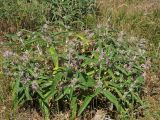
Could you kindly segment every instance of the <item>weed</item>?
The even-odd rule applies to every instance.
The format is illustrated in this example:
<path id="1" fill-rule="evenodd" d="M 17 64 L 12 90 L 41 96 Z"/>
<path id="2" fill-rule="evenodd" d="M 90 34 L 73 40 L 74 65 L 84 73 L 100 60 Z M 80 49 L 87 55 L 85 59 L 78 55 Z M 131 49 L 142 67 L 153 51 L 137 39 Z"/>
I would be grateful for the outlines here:
<path id="1" fill-rule="evenodd" d="M 13 106 L 15 110 L 20 106 L 27 102 L 32 103 L 38 102 L 38 104 L 44 115 L 45 119 L 49 119 L 50 105 L 57 102 L 60 104 L 60 101 L 67 101 L 70 105 L 71 115 L 71 119 L 74 119 L 82 114 L 92 102 L 98 97 L 98 99 L 104 99 L 105 102 L 110 101 L 109 103 L 114 105 L 117 111 L 121 114 L 126 114 L 129 108 L 136 104 L 143 104 L 139 96 L 141 93 L 142 86 L 144 81 L 142 76 L 143 71 L 141 66 L 145 59 L 144 54 L 140 48 L 131 46 L 126 41 L 117 39 L 117 33 L 104 27 L 98 27 L 100 28 L 84 33 L 76 33 L 71 31 L 65 30 L 65 34 L 56 33 L 50 35 L 51 42 L 40 32 L 21 31 L 22 36 L 18 34 L 18 36 L 8 36 L 20 48 L 11 52 L 7 51 L 3 54 L 6 58 L 5 65 L 5 73 L 9 76 L 11 75 L 14 79 L 12 87 Z M 57 112 L 62 107 L 58 105 Z M 94 105 L 95 108 L 99 106 Z M 63 43 L 63 49 L 61 46 Z M 6 54 L 6 52 L 11 54 Z"/>
<path id="2" fill-rule="evenodd" d="M 43 2 L 41 3 L 36 0 L 35 0 L 28 2 L 25 0 L 17 0 L 13 1 L 7 0 L 1 0 L 1 7 L 0 20 L 1 26 L 0 26 L 2 31 L 5 32 L 15 33 L 17 30 L 18 29 L 28 29 L 33 30 L 37 29 L 38 26 L 43 24 L 47 19 L 47 14 L 49 10 L 48 9 L 47 4 Z"/>
<path id="3" fill-rule="evenodd" d="M 76 119 L 77 117 L 81 118 L 86 117 L 85 112 L 92 111 L 99 109 L 104 109 L 108 114 L 108 118 L 123 119 L 127 119 L 138 117 L 143 115 L 137 111 L 143 109 L 143 102 L 141 98 L 144 93 L 152 94 L 151 84 L 156 80 L 158 75 L 152 76 L 148 75 L 158 72 L 159 67 L 157 66 L 159 57 L 159 11 L 158 4 L 149 4 L 144 0 L 140 2 L 137 0 L 126 0 L 114 1 L 100 0 L 96 2 L 95 0 L 86 0 L 82 1 L 76 0 L 35 0 L 31 1 L 21 0 L 12 1 L 6 0 L 2 0 L 0 17 L 1 27 L 4 32 L 14 33 L 18 30 L 17 34 L 7 34 L 5 35 L 9 40 L 5 43 L 0 44 L 11 47 L 2 52 L 3 64 L 2 69 L 4 76 L 12 79 L 11 83 L 12 103 L 14 113 L 22 107 L 29 106 L 34 109 L 41 110 L 43 117 L 47 120 L 51 118 L 52 113 L 60 115 L 62 113 L 66 112 L 68 117 L 72 120 Z M 6 88 L 1 85 L 0 92 L 0 99 L 3 104 L 6 97 L 3 93 Z M 127 37 L 131 35 L 139 37 Z M 98 110 L 94 117 L 96 118 Z M 93 118 L 92 113 L 91 114 L 90 118 Z M 126 30 L 129 35 L 125 34 Z M 146 84 L 146 89 L 143 88 Z M 102 113 L 104 118 L 105 113 Z"/>
<path id="4" fill-rule="evenodd" d="M 95 15 L 95 0 L 80 1 L 78 0 L 55 0 L 53 1 L 49 1 L 49 2 L 51 5 L 50 16 L 50 20 L 56 22 L 69 26 L 75 26 L 77 28 L 86 27 L 87 24 L 90 25 L 92 24 L 90 23 L 85 24 L 87 21 L 92 22 L 93 22 L 92 25 L 97 23 L 95 21 L 96 18 L 94 17 Z"/>

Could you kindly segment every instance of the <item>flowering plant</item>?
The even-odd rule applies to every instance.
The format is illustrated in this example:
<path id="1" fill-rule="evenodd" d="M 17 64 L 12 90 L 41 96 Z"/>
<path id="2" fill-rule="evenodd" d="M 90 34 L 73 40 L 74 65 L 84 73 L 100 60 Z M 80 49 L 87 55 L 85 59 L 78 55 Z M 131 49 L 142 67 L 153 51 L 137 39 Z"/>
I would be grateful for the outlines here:
<path id="1" fill-rule="evenodd" d="M 15 79 L 12 85 L 13 101 L 13 105 L 15 109 L 19 106 L 29 102 L 31 104 L 38 103 L 44 115 L 45 119 L 49 119 L 49 115 L 52 104 L 58 103 L 59 104 L 67 102 L 64 106 L 69 104 L 71 113 L 71 119 L 74 119 L 82 114 L 85 109 L 92 103 L 95 108 L 101 106 L 93 103 L 96 103 L 93 101 L 104 101 L 105 107 L 113 105 L 112 109 L 106 109 L 109 111 L 115 109 L 122 114 L 126 114 L 128 109 L 129 108 L 133 107 L 133 103 L 137 105 L 143 103 L 140 98 L 141 90 L 143 83 L 143 66 L 141 66 L 145 61 L 144 53 L 142 48 L 137 47 L 139 43 L 131 46 L 124 35 L 120 42 L 118 38 L 118 33 L 105 27 L 99 26 L 98 28 L 91 30 L 87 30 L 84 32 L 75 32 L 65 29 L 60 32 L 49 32 L 44 35 L 44 31 L 40 32 L 21 31 L 21 34 L 14 36 L 9 36 L 12 41 L 16 41 L 18 48 L 12 52 L 6 51 L 3 56 L 6 57 L 6 62 L 4 67 L 4 71 L 11 71 L 11 76 Z M 62 107 L 58 105 L 56 110 L 60 110 Z"/>

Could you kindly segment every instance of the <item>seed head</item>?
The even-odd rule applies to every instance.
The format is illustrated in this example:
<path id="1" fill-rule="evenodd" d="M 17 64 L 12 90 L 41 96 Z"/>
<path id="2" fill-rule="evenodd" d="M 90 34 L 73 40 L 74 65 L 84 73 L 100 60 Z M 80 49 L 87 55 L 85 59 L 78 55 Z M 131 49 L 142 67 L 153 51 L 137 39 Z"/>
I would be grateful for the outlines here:
<path id="1" fill-rule="evenodd" d="M 38 88 L 38 83 L 35 81 L 32 82 L 32 87 L 33 91 L 36 91 Z"/>

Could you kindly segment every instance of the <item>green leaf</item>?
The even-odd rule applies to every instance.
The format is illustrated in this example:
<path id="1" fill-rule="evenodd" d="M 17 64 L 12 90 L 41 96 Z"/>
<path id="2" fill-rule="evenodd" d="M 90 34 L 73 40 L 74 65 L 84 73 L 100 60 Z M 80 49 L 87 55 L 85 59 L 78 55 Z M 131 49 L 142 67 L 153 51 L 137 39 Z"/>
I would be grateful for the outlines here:
<path id="1" fill-rule="evenodd" d="M 93 97 L 94 96 L 90 95 L 88 96 L 84 99 L 83 103 L 78 112 L 78 116 L 80 116 L 84 110 L 85 110 L 92 99 Z"/>
<path id="2" fill-rule="evenodd" d="M 97 88 L 95 92 L 91 95 L 89 95 L 84 99 L 83 103 L 78 112 L 78 116 L 80 116 L 82 112 L 86 109 L 91 100 L 100 93 L 102 89 L 101 88 Z"/>
<path id="3" fill-rule="evenodd" d="M 85 60 L 82 64 L 81 66 L 86 67 L 84 66 L 91 65 L 92 63 L 96 63 L 99 62 L 95 59 L 88 58 L 86 59 Z"/>
<path id="4" fill-rule="evenodd" d="M 48 81 L 46 82 L 45 80 L 44 83 L 40 83 L 41 85 L 41 89 L 50 88 L 51 85 L 52 87 L 52 83 L 53 81 L 46 80 Z"/>
<path id="5" fill-rule="evenodd" d="M 54 47 L 53 46 L 49 48 L 49 52 L 51 56 L 55 67 L 54 70 L 57 71 L 59 67 L 59 64 L 58 55 Z"/>
<path id="6" fill-rule="evenodd" d="M 69 100 L 71 100 L 74 92 L 74 88 L 71 87 L 70 90 L 69 96 Z"/>
<path id="7" fill-rule="evenodd" d="M 20 90 L 20 86 L 19 88 L 20 83 L 20 79 L 16 79 L 14 83 L 13 84 L 12 96 L 13 102 L 13 109 L 16 110 L 19 102 L 18 101 L 19 99 L 18 94 Z M 23 96 L 23 95 L 22 94 L 22 96 Z"/>
<path id="8" fill-rule="evenodd" d="M 71 101 L 71 106 L 70 104 L 71 112 L 71 120 L 75 120 L 77 112 L 77 97 L 73 97 Z"/>
<path id="9" fill-rule="evenodd" d="M 109 75 L 113 78 L 111 79 L 115 79 L 116 78 L 112 70 L 110 69 L 108 69 L 108 71 Z"/>
<path id="10" fill-rule="evenodd" d="M 20 79 L 16 79 L 14 83 L 13 82 L 13 87 L 12 96 L 16 97 L 18 93 L 20 88 L 19 87 L 20 83 Z"/>
<path id="11" fill-rule="evenodd" d="M 41 99 L 45 99 L 45 97 L 41 91 L 39 90 L 35 91 L 37 92 Z"/>
<path id="12" fill-rule="evenodd" d="M 119 103 L 116 97 L 110 92 L 106 90 L 105 90 L 102 92 L 107 99 L 116 106 L 117 110 L 120 112 L 124 112 L 124 110 L 120 104 Z"/>
<path id="13" fill-rule="evenodd" d="M 131 105 L 127 99 L 125 99 L 121 93 L 122 92 L 115 87 L 116 86 L 113 87 L 109 86 L 109 88 L 113 89 L 118 95 L 120 98 L 122 100 L 127 103 L 127 104 L 130 108 Z"/>
<path id="14" fill-rule="evenodd" d="M 87 75 L 90 76 L 96 73 L 95 72 L 94 70 L 87 72 Z"/>
<path id="15" fill-rule="evenodd" d="M 123 68 L 119 66 L 116 66 L 117 69 L 121 71 L 121 72 L 127 76 L 129 76 L 129 73 Z"/>
<path id="16" fill-rule="evenodd" d="M 44 120 L 50 120 L 49 117 L 49 106 L 48 101 L 42 100 L 44 99 L 39 99 L 39 104 L 41 109 L 44 116 Z"/>
<path id="17" fill-rule="evenodd" d="M 26 100 L 32 100 L 32 96 L 31 98 L 29 91 L 29 86 L 26 86 L 24 90 L 26 98 L 28 99 Z"/>
<path id="18" fill-rule="evenodd" d="M 29 45 L 39 40 L 35 39 L 34 39 L 32 40 L 27 41 L 23 44 L 26 45 L 24 46 Z"/>
<path id="19" fill-rule="evenodd" d="M 17 108 L 25 103 L 25 98 L 24 100 L 25 96 L 24 94 L 21 96 L 13 99 L 13 109 L 14 113 Z"/>
<path id="20" fill-rule="evenodd" d="M 142 105 L 143 105 L 143 102 L 139 96 L 140 95 L 135 94 L 137 93 L 131 92 L 132 97 L 139 103 Z"/>
<path id="21" fill-rule="evenodd" d="M 29 68 L 26 70 L 33 76 L 35 76 L 35 74 L 33 70 Z"/>
<path id="22" fill-rule="evenodd" d="M 54 96 L 57 92 L 57 89 L 56 89 L 59 81 L 61 80 L 63 74 L 60 72 L 58 73 L 54 76 L 54 77 L 52 81 L 52 85 L 50 91 L 45 95 L 45 99 L 47 99 L 51 97 L 51 96 L 54 97 Z"/>
<path id="23" fill-rule="evenodd" d="M 59 81 L 62 79 L 63 73 L 60 72 L 56 74 L 53 79 L 52 86 L 52 90 L 56 88 Z"/>
<path id="24" fill-rule="evenodd" d="M 88 44 L 89 40 L 88 40 L 83 36 L 85 35 L 78 34 L 76 35 L 75 36 L 80 39 L 83 43 L 84 44 Z"/>
<path id="25" fill-rule="evenodd" d="M 86 74 L 82 73 L 80 73 L 79 76 L 79 78 L 81 86 L 85 88 L 86 86 L 86 88 L 90 87 L 94 87 L 96 82 L 95 81 L 94 79 Z"/>
<path id="26" fill-rule="evenodd" d="M 67 87 L 65 88 L 63 93 L 59 93 L 61 94 L 54 100 L 57 101 L 64 97 L 65 95 L 70 94 L 70 90 L 71 91 L 69 87 Z"/>
<path id="27" fill-rule="evenodd" d="M 144 84 L 144 78 L 141 76 L 140 76 L 136 78 L 137 83 Z"/>
<path id="28" fill-rule="evenodd" d="M 44 100 L 48 100 L 52 98 L 50 97 L 54 98 L 54 96 L 57 92 L 57 90 L 51 90 L 53 91 L 48 91 L 45 95 L 45 96 Z"/>

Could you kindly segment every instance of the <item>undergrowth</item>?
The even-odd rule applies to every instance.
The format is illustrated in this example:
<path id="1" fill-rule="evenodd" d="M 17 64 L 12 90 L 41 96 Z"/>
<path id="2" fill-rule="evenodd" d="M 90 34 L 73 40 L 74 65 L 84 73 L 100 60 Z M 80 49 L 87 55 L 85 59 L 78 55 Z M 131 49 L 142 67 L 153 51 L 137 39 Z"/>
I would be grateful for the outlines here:
<path id="1" fill-rule="evenodd" d="M 36 30 L 38 26 L 44 24 L 47 19 L 47 15 L 49 11 L 49 8 L 47 3 L 43 1 L 42 2 L 38 2 L 37 0 L 30 1 L 30 2 L 26 0 L 12 0 L 14 1 L 6 0 L 1 0 L 0 3 L 0 10 L 1 8 L 0 17 L 0 24 L 1 32 L 4 32 L 15 33 L 17 30 L 22 29 Z"/>
<path id="2" fill-rule="evenodd" d="M 71 112 L 71 119 L 74 119 L 82 114 L 85 109 L 92 104 L 94 110 L 102 105 L 97 104 L 93 104 L 97 101 L 102 100 L 107 106 L 114 106 L 109 110 L 106 105 L 106 110 L 111 111 L 116 110 L 121 116 L 129 115 L 129 110 L 136 108 L 143 103 L 139 95 L 142 94 L 143 79 L 142 75 L 143 71 L 145 56 L 144 58 L 145 51 L 141 48 L 137 49 L 137 46 L 131 45 L 126 39 L 128 38 L 117 38 L 118 33 L 105 27 L 98 26 L 100 27 L 92 30 L 87 30 L 84 32 L 74 32 L 66 29 L 58 32 L 51 32 L 49 35 L 45 36 L 43 32 L 32 32 L 24 30 L 17 33 L 17 35 L 9 36 L 12 47 L 16 47 L 11 51 L 5 51 L 3 54 L 6 58 L 4 69 L 4 73 L 8 76 L 12 77 L 14 80 L 12 87 L 13 106 L 15 110 L 20 105 L 27 103 L 32 104 L 38 103 L 38 107 L 40 107 L 44 115 L 45 119 L 49 119 L 50 108 L 52 104 L 58 104 L 55 111 L 64 110 L 65 107 L 59 106 L 59 103 L 69 107 Z M 65 105 L 65 101 L 67 101 Z"/>
<path id="3" fill-rule="evenodd" d="M 148 107 L 144 112 L 149 110 L 148 114 L 142 119 L 159 119 L 159 107 L 155 105 L 156 106 L 152 105 L 159 102 L 158 101 L 154 96 L 159 96 L 159 91 L 158 93 L 159 87 L 158 88 L 160 76 L 159 77 L 160 70 L 159 72 L 160 62 L 159 64 L 160 56 L 160 52 L 159 54 L 160 46 L 160 28 L 159 24 L 160 20 L 160 5 L 158 0 L 143 0 L 139 1 L 135 0 L 134 1 L 130 0 L 108 1 L 110 0 L 99 0 L 100 7 L 100 15 L 101 15 L 100 19 L 100 23 L 102 22 L 106 24 L 106 23 L 111 27 L 117 28 L 118 30 L 122 31 L 122 34 L 128 33 L 126 34 L 132 36 L 142 37 L 146 39 L 147 43 L 146 51 L 147 55 L 146 55 L 148 60 L 145 62 L 147 63 L 149 67 L 143 71 L 145 71 L 144 77 L 145 79 L 145 85 L 144 89 L 145 93 L 144 97 L 145 101 L 150 104 L 147 105 Z M 149 99 L 155 99 L 150 101 Z M 156 109 L 154 111 L 152 107 Z M 154 90 L 154 94 L 153 96 L 153 92 Z"/>
<path id="4" fill-rule="evenodd" d="M 105 110 L 109 118 L 118 119 L 130 119 L 130 115 L 137 119 L 144 114 L 138 111 L 144 110 L 144 104 L 142 98 L 145 82 L 145 70 L 149 67 L 147 62 L 148 58 L 152 58 L 153 63 L 159 63 L 155 60 L 159 57 L 158 37 L 159 35 L 158 30 L 159 12 L 157 8 L 150 14 L 148 13 L 144 14 L 144 10 L 137 13 L 134 7 L 132 6 L 133 2 L 132 0 L 127 0 L 121 7 L 119 2 L 110 3 L 110 2 L 105 3 L 107 0 L 102 3 L 94 0 L 86 0 L 82 1 L 76 0 L 46 0 L 48 1 L 38 0 L 29 1 L 23 0 L 18 0 L 11 2 L 7 0 L 2 0 L 0 17 L 1 27 L 3 32 L 16 33 L 14 34 L 4 34 L 8 41 L 0 45 L 9 46 L 10 49 L 2 51 L 3 59 L 3 63 L 2 70 L 4 75 L 8 78 L 12 79 L 10 88 L 12 95 L 12 106 L 14 115 L 22 108 L 28 106 L 40 112 L 45 120 L 51 119 L 54 117 L 53 113 L 56 114 L 62 112 L 69 112 L 69 117 L 73 120 L 77 118 L 82 119 L 87 111 L 97 110 L 101 109 Z M 132 34 L 142 36 L 143 40 L 137 37 L 127 37 Z M 159 68 L 153 64 L 153 71 L 155 71 Z M 107 3 L 113 7 L 103 8 Z M 0 94 L 0 100 L 3 101 L 3 95 Z M 124 31 L 127 31 L 130 35 L 125 35 Z M 15 27 L 16 30 L 10 31 L 10 29 Z M 102 7 L 98 7 L 99 3 Z M 147 49 L 149 45 L 151 49 Z"/>

